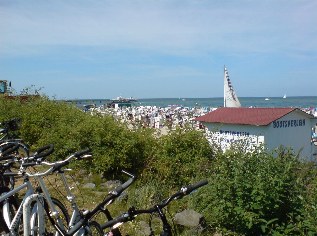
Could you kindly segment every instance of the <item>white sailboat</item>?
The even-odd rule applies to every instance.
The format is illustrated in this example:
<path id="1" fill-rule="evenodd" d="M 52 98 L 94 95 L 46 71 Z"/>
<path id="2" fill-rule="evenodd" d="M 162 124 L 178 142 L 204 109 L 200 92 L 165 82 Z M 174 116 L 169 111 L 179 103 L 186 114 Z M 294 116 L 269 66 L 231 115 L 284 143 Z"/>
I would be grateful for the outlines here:
<path id="1" fill-rule="evenodd" d="M 234 90 L 230 80 L 228 72 L 225 66 L 224 69 L 224 107 L 241 107 L 240 101 L 239 100 Z"/>
<path id="2" fill-rule="evenodd" d="M 285 99 L 287 97 L 285 93 L 283 97 Z"/>

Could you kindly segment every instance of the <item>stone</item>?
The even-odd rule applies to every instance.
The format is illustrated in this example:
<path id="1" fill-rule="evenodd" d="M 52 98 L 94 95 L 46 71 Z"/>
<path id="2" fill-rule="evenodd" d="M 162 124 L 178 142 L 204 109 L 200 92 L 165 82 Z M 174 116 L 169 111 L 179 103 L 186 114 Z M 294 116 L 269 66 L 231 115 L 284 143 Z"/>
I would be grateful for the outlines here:
<path id="1" fill-rule="evenodd" d="M 139 224 L 140 229 L 139 230 L 138 235 L 150 236 L 151 234 L 151 229 L 149 225 L 148 226 L 148 222 L 142 221 L 140 221 Z"/>
<path id="2" fill-rule="evenodd" d="M 195 211 L 190 209 L 187 209 L 179 213 L 177 213 L 174 217 L 175 223 L 181 225 L 188 227 L 198 227 L 200 224 L 203 218 L 203 215 L 200 214 Z"/>
<path id="3" fill-rule="evenodd" d="M 111 190 L 115 190 L 114 189 L 122 184 L 121 181 L 117 180 L 111 180 L 107 181 L 103 183 L 100 184 L 101 189 L 102 188 L 106 188 L 107 191 Z"/>
<path id="4" fill-rule="evenodd" d="M 87 183 L 83 185 L 83 188 L 88 188 L 92 189 L 96 187 L 97 186 L 93 183 Z"/>

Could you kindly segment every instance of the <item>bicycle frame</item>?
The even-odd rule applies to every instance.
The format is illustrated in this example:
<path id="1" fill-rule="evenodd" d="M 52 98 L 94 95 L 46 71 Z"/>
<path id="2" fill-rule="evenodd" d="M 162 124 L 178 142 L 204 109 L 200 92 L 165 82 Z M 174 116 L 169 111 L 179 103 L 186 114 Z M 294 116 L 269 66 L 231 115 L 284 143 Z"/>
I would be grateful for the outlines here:
<path id="1" fill-rule="evenodd" d="M 58 173 L 60 174 L 61 178 L 66 190 L 67 194 L 67 199 L 71 204 L 73 211 L 68 227 L 70 227 L 76 224 L 81 218 L 80 210 L 79 209 L 75 200 L 75 196 L 71 193 L 70 188 L 65 177 L 64 172 L 60 171 Z M 60 236 L 64 235 L 65 230 L 64 226 L 61 222 L 61 220 L 59 216 L 59 212 L 55 209 L 54 205 L 50 197 L 46 198 L 49 207 L 52 211 L 52 212 L 49 217 L 52 224 L 56 229 L 57 230 L 55 234 L 55 236 Z M 43 179 L 38 175 L 39 176 L 35 176 L 37 180 L 39 183 L 44 195 L 46 196 L 50 196 Z M 74 235 L 78 236 L 81 235 L 85 235 L 85 230 L 82 226 Z M 52 221 L 51 217 L 55 219 Z M 57 222 L 57 224 L 54 223 Z"/>
<path id="2" fill-rule="evenodd" d="M 71 217 L 68 227 L 70 228 L 76 224 L 81 218 L 81 214 L 74 195 L 72 194 L 71 189 L 67 181 L 65 176 L 64 171 L 60 171 L 58 172 L 60 176 L 66 191 L 67 195 L 67 200 L 70 202 L 72 210 L 73 211 Z M 82 228 L 73 235 L 80 236 L 85 234 L 85 229 Z"/>
<path id="3" fill-rule="evenodd" d="M 56 220 L 59 227 L 64 230 L 64 225 L 63 225 L 59 216 L 59 212 L 56 209 L 53 202 L 48 190 L 45 184 L 41 174 L 37 175 L 35 175 L 35 177 L 38 182 L 40 186 L 42 191 L 43 191 L 44 198 L 46 201 L 48 205 L 49 209 L 51 209 L 51 217 L 52 217 Z M 57 230 L 55 234 L 57 236 L 61 235 L 58 232 Z"/>
<path id="4" fill-rule="evenodd" d="M 3 202 L 3 216 L 6 224 L 11 235 L 17 235 L 18 233 L 18 228 L 19 222 L 22 218 L 23 210 L 23 204 L 29 196 L 31 196 L 34 192 L 34 190 L 30 181 L 26 178 L 23 184 L 6 193 L 3 193 L 0 197 L 0 202 Z M 20 191 L 26 187 L 27 191 L 13 219 L 11 219 L 10 214 L 10 210 L 9 197 L 13 196 L 15 194 Z M 32 214 L 35 212 L 31 211 L 33 212 Z"/>

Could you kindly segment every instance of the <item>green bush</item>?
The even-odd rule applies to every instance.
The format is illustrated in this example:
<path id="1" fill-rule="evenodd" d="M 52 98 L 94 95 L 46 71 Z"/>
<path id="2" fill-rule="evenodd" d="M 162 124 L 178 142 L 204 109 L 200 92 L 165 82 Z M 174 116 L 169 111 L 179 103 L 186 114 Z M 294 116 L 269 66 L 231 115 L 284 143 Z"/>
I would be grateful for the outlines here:
<path id="1" fill-rule="evenodd" d="M 266 153 L 261 150 L 251 153 L 240 152 L 237 150 L 230 150 L 222 155 L 218 155 L 213 164 L 209 183 L 207 187 L 202 189 L 202 194 L 198 197 L 194 199 L 194 206 L 198 207 L 205 216 L 211 230 L 219 230 L 227 234 L 250 235 L 283 235 L 301 235 L 305 229 L 299 229 L 299 224 L 303 217 L 305 187 L 303 183 L 303 179 L 299 176 L 298 171 L 303 164 L 290 152 L 285 151 L 281 152 L 276 155 Z"/>
<path id="2" fill-rule="evenodd" d="M 0 107 L 0 119 L 4 120 L 15 117 L 22 118 L 22 126 L 20 132 L 20 137 L 24 139 L 34 150 L 38 148 L 51 143 L 55 145 L 55 150 L 50 160 L 64 159 L 70 154 L 81 149 L 90 148 L 93 153 L 93 160 L 89 162 L 82 162 L 77 164 L 77 166 L 87 168 L 93 172 L 102 173 L 106 176 L 111 177 L 118 175 L 123 168 L 135 173 L 140 173 L 145 163 L 144 159 L 151 155 L 154 139 L 151 131 L 147 130 L 139 130 L 132 132 L 124 125 L 115 121 L 112 117 L 107 116 L 103 117 L 93 116 L 83 112 L 71 105 L 62 102 L 52 101 L 44 97 L 32 99 L 27 102 L 21 102 L 18 100 L 10 100 L 2 99 Z"/>
<path id="3" fill-rule="evenodd" d="M 161 137 L 158 141 L 157 150 L 155 150 L 155 154 L 149 161 L 148 167 L 146 170 L 148 174 L 147 179 L 156 178 L 163 185 L 169 186 L 169 188 L 174 187 L 178 187 L 189 183 L 195 179 L 204 178 L 208 175 L 209 168 L 213 155 L 212 149 L 202 132 L 193 130 L 177 129 L 171 132 L 167 135 Z"/>

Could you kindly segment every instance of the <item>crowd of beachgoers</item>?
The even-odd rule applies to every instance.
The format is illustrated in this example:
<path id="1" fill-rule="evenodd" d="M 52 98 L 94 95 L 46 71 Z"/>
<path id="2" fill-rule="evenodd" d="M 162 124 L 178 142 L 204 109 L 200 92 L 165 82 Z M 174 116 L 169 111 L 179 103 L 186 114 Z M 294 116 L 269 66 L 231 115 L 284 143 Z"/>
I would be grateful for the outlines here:
<path id="1" fill-rule="evenodd" d="M 315 117 L 317 117 L 317 106 L 316 108 L 312 107 L 308 107 L 310 108 L 304 108 L 300 109 L 307 113 L 314 116 Z"/>
<path id="2" fill-rule="evenodd" d="M 96 113 L 104 115 L 110 115 L 114 117 L 118 121 L 126 123 L 131 128 L 138 128 L 142 127 L 153 128 L 165 133 L 178 127 L 182 128 L 188 126 L 195 129 L 202 129 L 204 128 L 199 122 L 195 121 L 195 118 L 203 115 L 213 110 L 213 108 L 194 107 L 194 108 L 174 106 L 163 107 L 151 106 L 143 106 L 121 107 L 111 108 L 103 106 L 93 108 L 89 109 L 89 112 Z"/>
<path id="3" fill-rule="evenodd" d="M 173 105 L 165 107 L 151 106 L 132 106 L 128 107 L 124 106 L 110 107 L 103 105 L 99 106 L 93 106 L 86 110 L 86 112 L 91 112 L 92 114 L 109 115 L 113 117 L 120 122 L 127 124 L 130 129 L 142 128 L 153 128 L 161 134 L 167 134 L 171 130 L 175 130 L 177 127 L 182 128 L 186 127 L 190 127 L 197 130 L 204 130 L 209 133 L 201 123 L 195 120 L 195 118 L 206 114 L 211 111 L 212 111 L 218 108 L 204 107 L 185 107 Z M 317 117 L 317 111 L 314 109 L 302 109 L 306 112 Z"/>

